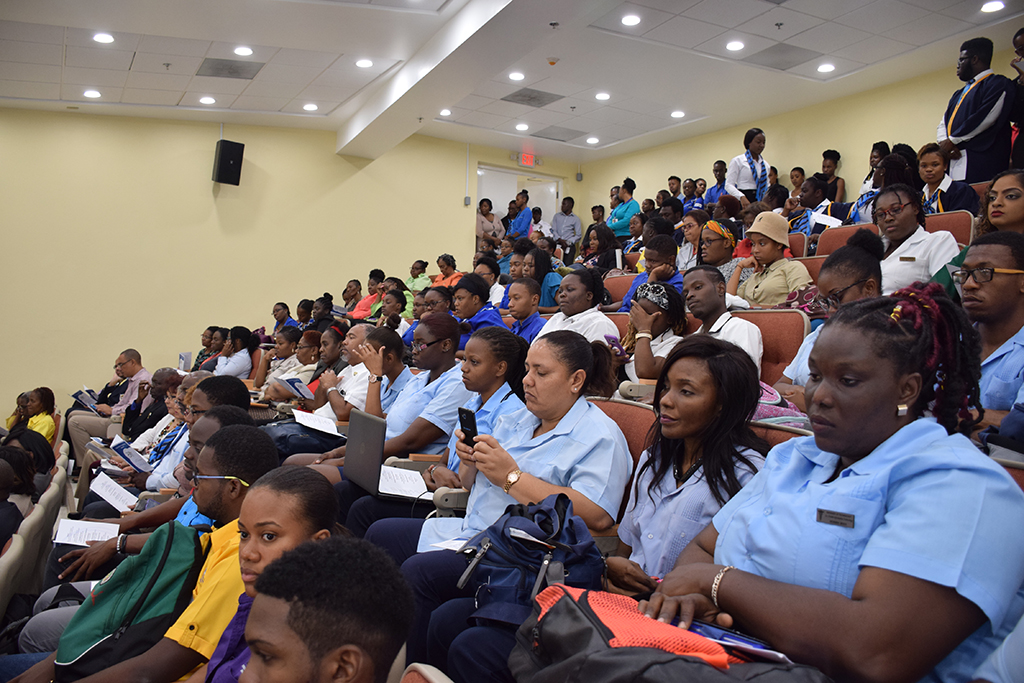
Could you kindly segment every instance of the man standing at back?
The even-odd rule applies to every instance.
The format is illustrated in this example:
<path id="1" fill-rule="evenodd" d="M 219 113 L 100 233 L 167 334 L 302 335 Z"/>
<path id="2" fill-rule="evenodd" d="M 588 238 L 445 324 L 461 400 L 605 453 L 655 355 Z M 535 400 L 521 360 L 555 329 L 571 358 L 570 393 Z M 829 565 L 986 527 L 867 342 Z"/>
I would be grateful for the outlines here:
<path id="1" fill-rule="evenodd" d="M 727 171 L 727 163 L 723 160 L 718 160 L 713 165 L 713 175 L 715 179 L 715 184 L 708 188 L 703 196 L 705 205 L 717 203 L 720 196 L 726 193 L 725 188 L 725 179 Z"/>
<path id="2" fill-rule="evenodd" d="M 107 438 L 107 431 L 113 422 L 112 417 L 116 417 L 119 422 L 127 408 L 137 401 L 140 383 L 146 382 L 148 386 L 152 378 L 151 373 L 143 367 L 141 356 L 136 349 L 126 349 L 115 359 L 114 370 L 122 377 L 128 379 L 128 386 L 115 406 L 97 405 L 96 409 L 100 415 L 84 412 L 76 412 L 67 420 L 76 459 L 81 467 L 86 451 L 86 444 L 91 437 Z M 139 406 L 139 411 L 145 411 L 153 400 L 152 396 L 146 396 Z"/>
<path id="3" fill-rule="evenodd" d="M 566 196 L 561 202 L 561 211 L 554 216 L 551 223 L 556 243 L 563 248 L 563 262 L 570 263 L 575 259 L 575 246 L 582 236 L 582 226 L 579 217 L 573 213 L 574 205 L 574 198 Z"/>
<path id="4" fill-rule="evenodd" d="M 1010 167 L 1011 133 L 1009 121 L 1014 101 L 1014 88 L 1012 82 L 1004 76 L 993 73 L 990 67 L 993 51 L 993 42 L 986 38 L 974 38 L 961 44 L 956 74 L 966 85 L 952 95 L 937 129 L 937 142 L 952 158 L 949 173 L 953 179 L 970 183 L 987 182 L 996 174 Z"/>

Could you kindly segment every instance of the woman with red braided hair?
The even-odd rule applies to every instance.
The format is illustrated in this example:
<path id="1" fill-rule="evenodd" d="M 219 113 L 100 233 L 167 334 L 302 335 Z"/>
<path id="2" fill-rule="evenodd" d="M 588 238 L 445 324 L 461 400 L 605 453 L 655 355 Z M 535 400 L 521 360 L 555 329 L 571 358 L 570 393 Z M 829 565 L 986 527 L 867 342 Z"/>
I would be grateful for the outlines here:
<path id="1" fill-rule="evenodd" d="M 761 471 L 729 501 L 681 555 L 649 601 L 640 602 L 640 611 L 666 622 L 677 616 L 684 627 L 695 617 L 733 627 L 767 641 L 795 661 L 816 666 L 837 681 L 966 681 L 1024 614 L 1024 536 L 1005 532 L 1006 523 L 1024 518 L 1024 494 L 1002 468 L 980 453 L 965 436 L 978 421 L 980 364 L 980 340 L 963 313 L 936 284 L 916 284 L 891 295 L 846 303 L 825 323 L 809 358 L 810 377 L 804 395 L 815 436 L 789 440 L 771 450 Z"/>

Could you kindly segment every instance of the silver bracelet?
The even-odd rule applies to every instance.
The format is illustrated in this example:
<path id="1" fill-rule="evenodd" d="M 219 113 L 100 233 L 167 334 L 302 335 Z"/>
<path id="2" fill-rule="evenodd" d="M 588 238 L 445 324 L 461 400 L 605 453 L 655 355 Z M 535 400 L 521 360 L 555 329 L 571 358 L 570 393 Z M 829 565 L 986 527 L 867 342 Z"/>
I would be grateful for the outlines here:
<path id="1" fill-rule="evenodd" d="M 725 566 L 716 576 L 712 584 L 711 597 L 716 608 L 721 609 L 718 600 L 718 592 L 721 580 L 726 573 L 730 570 L 735 569 L 735 567 L 730 565 L 731 566 Z"/>
<path id="2" fill-rule="evenodd" d="M 117 553 L 122 554 L 124 553 L 127 540 L 127 534 L 120 534 L 117 539 L 116 545 L 115 549 Z"/>

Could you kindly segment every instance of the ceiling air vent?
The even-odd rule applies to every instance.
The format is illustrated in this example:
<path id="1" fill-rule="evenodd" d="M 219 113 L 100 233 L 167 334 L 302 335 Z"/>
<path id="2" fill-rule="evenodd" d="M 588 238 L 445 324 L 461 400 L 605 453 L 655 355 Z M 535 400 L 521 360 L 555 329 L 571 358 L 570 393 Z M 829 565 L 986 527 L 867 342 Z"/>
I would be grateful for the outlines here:
<path id="1" fill-rule="evenodd" d="M 538 108 L 542 107 L 564 98 L 564 96 L 545 92 L 528 88 L 523 88 L 501 99 L 504 101 L 521 104 Z"/>
<path id="2" fill-rule="evenodd" d="M 206 58 L 195 75 L 202 76 L 241 79 L 249 80 L 253 79 L 265 63 L 225 59 Z"/>
<path id="3" fill-rule="evenodd" d="M 557 126 L 549 126 L 549 127 L 531 134 L 536 137 L 564 142 L 578 138 L 586 134 L 585 131 L 575 130 Z"/>
<path id="4" fill-rule="evenodd" d="M 815 51 L 782 43 L 778 43 L 773 46 L 747 57 L 741 61 L 783 71 L 823 56 L 823 54 Z"/>

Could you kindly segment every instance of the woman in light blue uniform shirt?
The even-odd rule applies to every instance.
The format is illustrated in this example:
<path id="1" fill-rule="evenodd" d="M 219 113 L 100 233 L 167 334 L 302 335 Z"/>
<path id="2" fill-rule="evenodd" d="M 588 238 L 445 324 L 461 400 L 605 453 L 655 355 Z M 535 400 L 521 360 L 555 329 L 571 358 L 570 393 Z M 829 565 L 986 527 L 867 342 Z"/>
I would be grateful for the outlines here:
<path id="1" fill-rule="evenodd" d="M 609 529 L 614 522 L 628 481 L 631 460 L 622 431 L 601 409 L 585 400 L 586 394 L 610 395 L 616 386 L 611 372 L 611 355 L 604 343 L 591 343 L 576 332 L 558 331 L 533 344 L 528 354 L 523 382 L 526 408 L 497 419 L 492 435 L 478 435 L 473 450 L 459 441 L 460 482 L 471 491 L 465 519 L 383 520 L 371 526 L 366 538 L 386 548 L 403 567 L 417 597 L 416 621 L 408 645 L 408 661 L 427 661 L 426 645 L 432 612 L 447 601 L 474 595 L 475 583 L 460 591 L 455 584 L 467 565 L 461 555 L 451 550 L 439 549 L 432 544 L 459 538 L 468 538 L 495 522 L 509 504 L 534 502 L 559 492 L 569 495 L 575 512 L 593 529 Z"/>
<path id="2" fill-rule="evenodd" d="M 764 468 L 715 516 L 713 522 L 681 554 L 675 567 L 640 610 L 665 621 L 677 616 L 685 627 L 692 617 L 734 626 L 769 643 L 795 661 L 815 666 L 836 680 L 967 681 L 1024 614 L 1024 540 L 1012 522 L 1024 518 L 1024 494 L 1003 468 L 979 452 L 966 437 L 984 413 L 979 404 L 980 340 L 961 309 L 936 284 L 918 285 L 887 296 L 845 304 L 823 327 L 809 358 L 810 377 L 804 394 L 815 436 L 786 441 L 769 452 Z"/>

